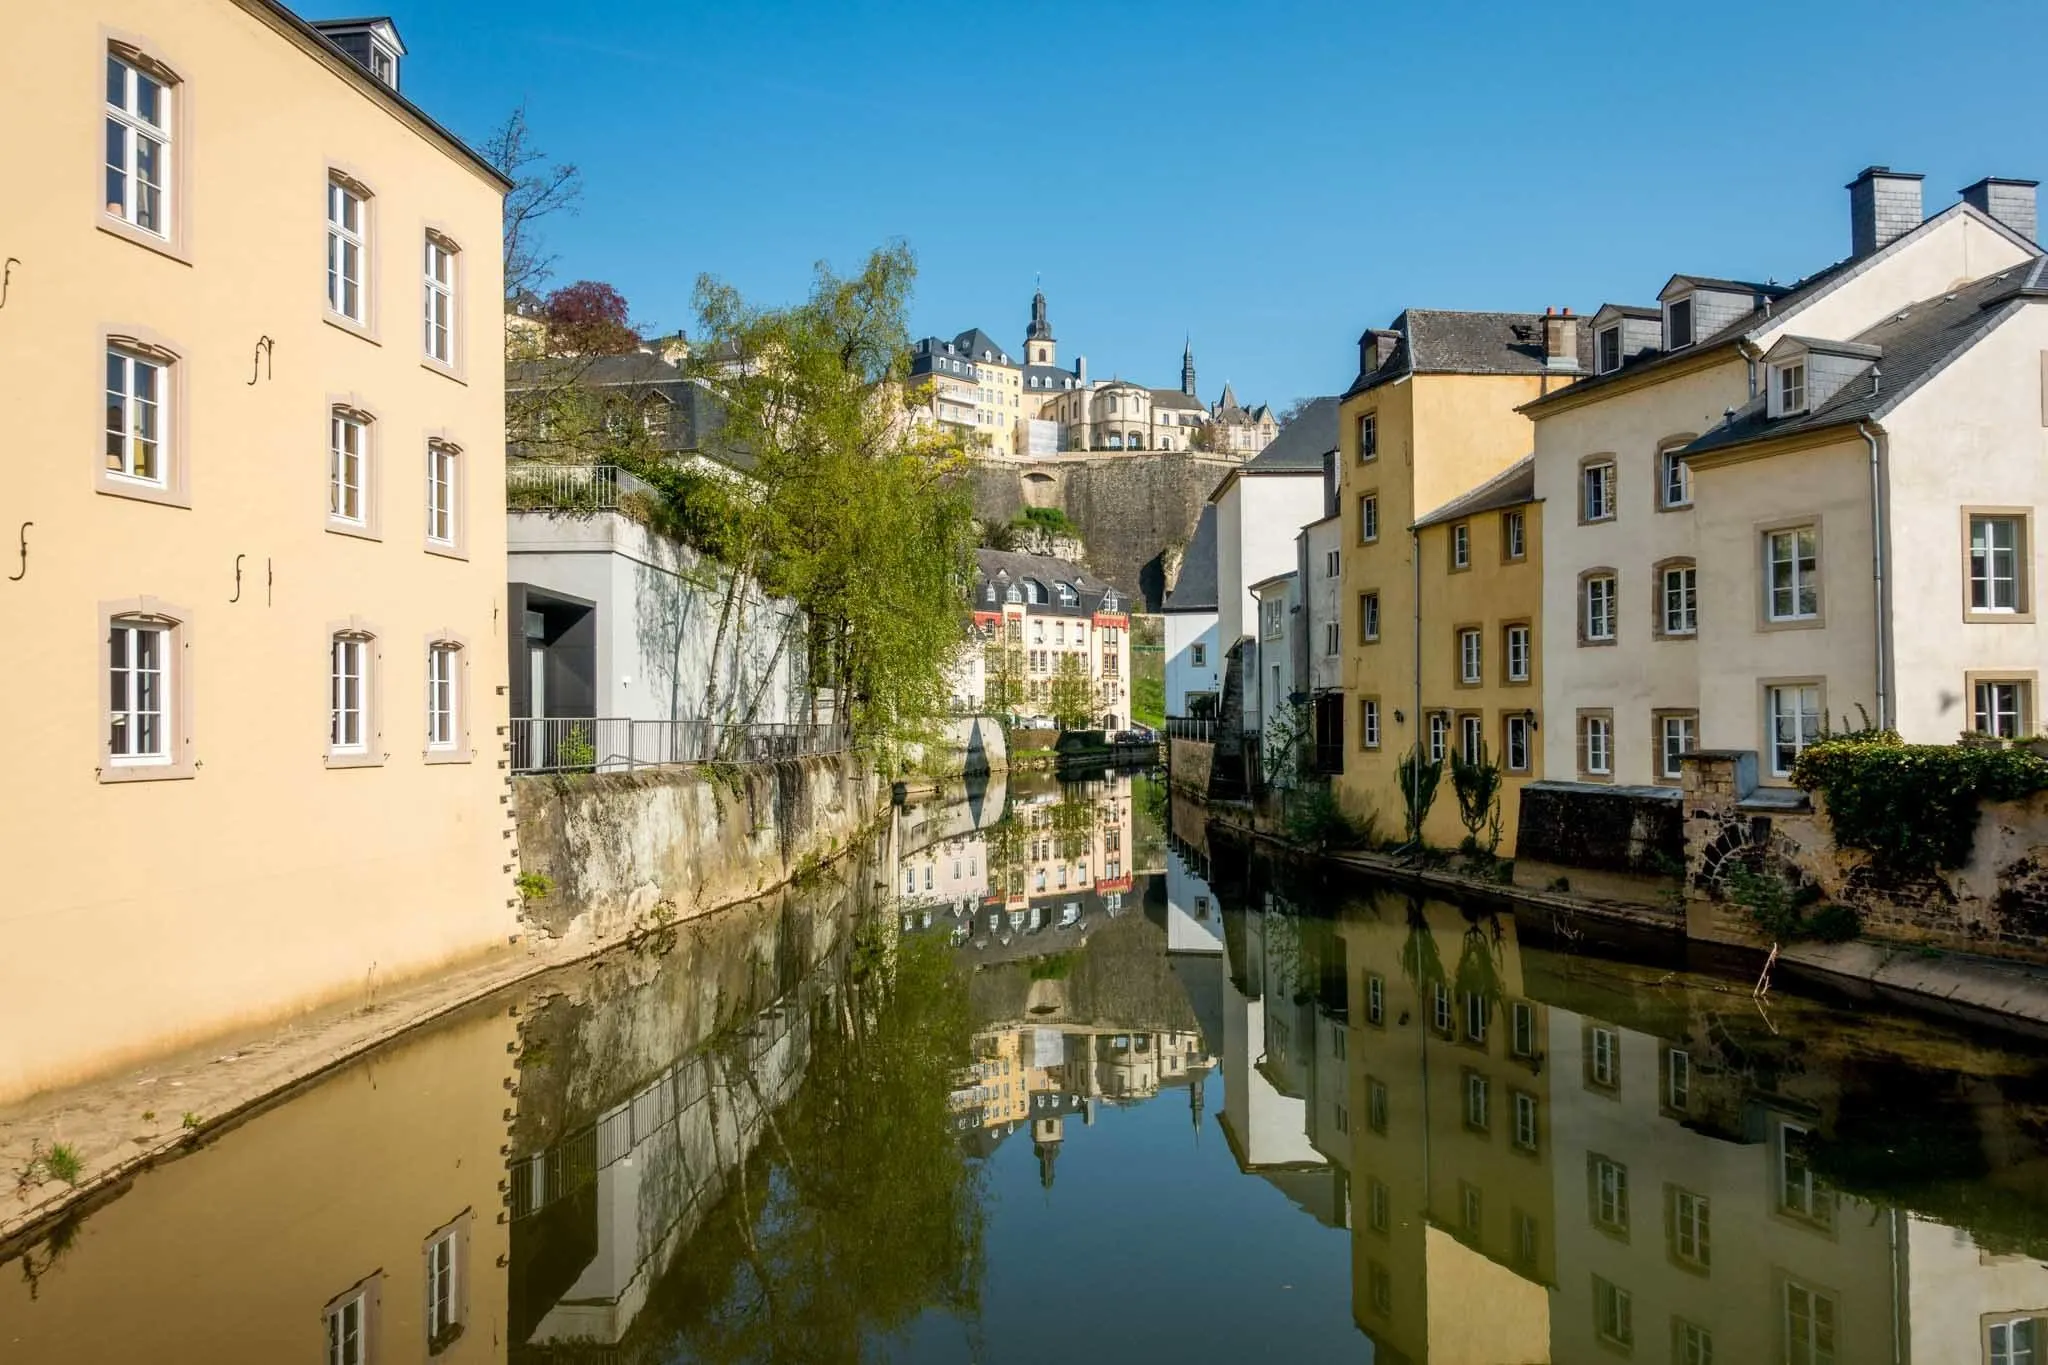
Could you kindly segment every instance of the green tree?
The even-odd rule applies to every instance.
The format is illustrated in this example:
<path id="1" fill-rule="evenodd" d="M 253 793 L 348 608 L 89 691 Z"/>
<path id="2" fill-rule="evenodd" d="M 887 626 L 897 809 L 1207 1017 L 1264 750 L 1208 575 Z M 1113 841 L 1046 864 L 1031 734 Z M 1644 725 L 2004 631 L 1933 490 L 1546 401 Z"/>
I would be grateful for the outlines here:
<path id="1" fill-rule="evenodd" d="M 1502 833 L 1501 801 L 1504 778 L 1501 766 L 1492 760 L 1483 741 L 1476 756 L 1456 752 L 1452 757 L 1452 782 L 1461 820 L 1467 831 L 1466 845 L 1468 852 L 1481 848 L 1481 830 L 1487 831 L 1483 850 L 1490 856 L 1497 850 Z"/>
<path id="2" fill-rule="evenodd" d="M 1013 715 L 1024 707 L 1027 695 L 1026 663 L 1025 652 L 1020 642 L 1008 638 L 999 625 L 982 644 L 984 687 L 983 707 L 986 711 L 1000 715 Z"/>
<path id="3" fill-rule="evenodd" d="M 1443 773 L 1444 761 L 1428 759 L 1420 743 L 1397 762 L 1397 780 L 1403 795 L 1407 838 L 1410 844 L 1421 844 L 1424 821 L 1436 798 Z"/>
<path id="4" fill-rule="evenodd" d="M 1097 689 L 1083 657 L 1077 654 L 1067 653 L 1060 656 L 1048 688 L 1048 706 L 1050 713 L 1063 731 L 1089 728 L 1096 715 Z"/>

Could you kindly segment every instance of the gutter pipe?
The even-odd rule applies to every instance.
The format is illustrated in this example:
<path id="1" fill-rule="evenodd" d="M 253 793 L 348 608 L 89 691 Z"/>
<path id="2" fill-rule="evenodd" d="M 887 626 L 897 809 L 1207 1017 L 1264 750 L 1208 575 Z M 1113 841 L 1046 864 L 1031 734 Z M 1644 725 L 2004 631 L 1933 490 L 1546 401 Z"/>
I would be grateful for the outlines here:
<path id="1" fill-rule="evenodd" d="M 1888 635 L 1886 611 L 1886 523 L 1881 446 L 1877 435 L 1866 422 L 1859 422 L 1857 429 L 1868 445 L 1872 519 L 1873 580 L 1876 702 L 1878 728 L 1889 729 L 1892 724 L 1888 677 Z"/>

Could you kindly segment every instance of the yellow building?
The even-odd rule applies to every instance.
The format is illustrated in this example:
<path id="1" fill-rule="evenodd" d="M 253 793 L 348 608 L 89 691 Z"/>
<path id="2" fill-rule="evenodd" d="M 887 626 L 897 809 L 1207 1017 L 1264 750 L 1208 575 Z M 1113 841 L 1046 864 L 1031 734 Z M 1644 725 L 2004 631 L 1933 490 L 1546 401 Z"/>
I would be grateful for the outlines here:
<path id="1" fill-rule="evenodd" d="M 1384 834 L 1404 828 L 1396 764 L 1418 744 L 1446 756 L 1469 726 L 1495 754 L 1510 748 L 1510 721 L 1533 731 L 1538 726 L 1540 554 L 1525 476 L 1510 472 L 1530 453 L 1531 427 L 1517 407 L 1577 377 L 1583 363 L 1576 318 L 1409 309 L 1389 329 L 1368 331 L 1360 340 L 1360 376 L 1342 400 L 1339 423 L 1340 611 L 1353 734 L 1337 789 L 1347 810 L 1375 815 Z M 1447 771 L 1424 832 L 1432 842 L 1454 844 L 1463 836 Z M 1529 682 L 1508 676 L 1509 628 L 1526 622 Z M 1480 682 L 1467 684 L 1463 635 L 1479 631 Z M 1540 775 L 1526 732 L 1516 736 L 1530 764 L 1516 782 Z M 1504 847 L 1512 847 L 1515 800 L 1506 794 Z M 1463 527 L 1465 562 L 1452 553 Z M 1510 555 L 1520 526 L 1520 556 Z"/>
<path id="2" fill-rule="evenodd" d="M 11 795 L 0 812 L 15 859 L 0 997 L 0 1101 L 88 1076 L 168 1048 L 385 991 L 389 982 L 497 947 L 516 931 L 503 752 L 505 705 L 501 209 L 506 181 L 398 93 L 404 49 L 387 20 L 309 26 L 273 0 L 100 0 L 19 7 L 0 61 L 0 95 L 25 135 L 0 140 L 8 279 L 0 335 L 13 463 L 0 505 L 9 552 L 0 591 L 9 637 L 0 702 L 16 718 Z"/>
<path id="3" fill-rule="evenodd" d="M 1016 452 L 1024 413 L 1022 405 L 1022 364 L 979 328 L 971 329 L 953 338 L 927 337 L 913 343 L 910 360 L 912 384 L 932 384 L 930 415 L 937 421 L 960 428 L 982 452 L 1005 456 Z"/>

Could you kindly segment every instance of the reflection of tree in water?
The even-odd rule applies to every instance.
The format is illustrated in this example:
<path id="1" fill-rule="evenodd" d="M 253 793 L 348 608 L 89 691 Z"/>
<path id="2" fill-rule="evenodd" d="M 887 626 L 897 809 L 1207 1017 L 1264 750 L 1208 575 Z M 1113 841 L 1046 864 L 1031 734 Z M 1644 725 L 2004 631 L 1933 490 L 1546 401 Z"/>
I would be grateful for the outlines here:
<path id="1" fill-rule="evenodd" d="M 1027 829 L 1011 807 L 999 820 L 987 827 L 984 836 L 985 859 L 988 870 L 989 893 L 994 896 L 1006 897 L 1023 895 L 1026 873 Z"/>
<path id="2" fill-rule="evenodd" d="M 682 1359 L 710 1361 L 859 1361 L 869 1338 L 900 1330 L 929 1308 L 972 1321 L 977 1317 L 984 1265 L 981 1166 L 965 1154 L 954 1131 L 948 1097 L 954 1075 L 972 1059 L 967 993 L 942 939 L 919 936 L 889 946 L 873 922 L 859 931 L 832 1019 L 820 1021 L 802 1089 L 770 1122 L 766 1137 L 661 1289 Z M 714 1096 L 730 1104 L 751 1085 L 746 1058 L 728 1053 L 716 1063 Z"/>
<path id="3" fill-rule="evenodd" d="M 1447 978 L 1434 934 L 1428 921 L 1424 900 L 1418 896 L 1410 896 L 1407 908 L 1407 935 L 1401 954 L 1401 971 L 1419 996 Z"/>
<path id="4" fill-rule="evenodd" d="M 1455 989 L 1462 995 L 1478 997 L 1486 1001 L 1489 1016 L 1504 1008 L 1505 992 L 1501 970 L 1503 951 L 1503 931 L 1497 918 L 1490 912 L 1469 921 L 1464 934 L 1454 980 Z"/>
<path id="5" fill-rule="evenodd" d="M 1062 800 L 1048 807 L 1048 816 L 1056 853 L 1060 859 L 1072 862 L 1084 856 L 1090 851 L 1096 831 L 1101 821 L 1101 808 L 1081 786 L 1066 787 Z"/>

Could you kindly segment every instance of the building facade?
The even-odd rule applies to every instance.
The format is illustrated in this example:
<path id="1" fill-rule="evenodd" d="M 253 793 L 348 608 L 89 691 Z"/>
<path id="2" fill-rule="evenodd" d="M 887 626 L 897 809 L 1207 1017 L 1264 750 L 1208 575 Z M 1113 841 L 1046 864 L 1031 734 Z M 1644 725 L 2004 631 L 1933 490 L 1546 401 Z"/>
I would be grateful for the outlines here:
<path id="1" fill-rule="evenodd" d="M 17 846 L 43 854 L 18 872 L 13 946 L 0 970 L 0 1029 L 38 1044 L 0 1054 L 0 1099 L 78 1079 L 159 1050 L 330 1004 L 495 947 L 515 934 L 503 758 L 503 419 L 500 225 L 504 179 L 399 93 L 402 46 L 387 22 L 320 31 L 271 0 L 111 0 L 24 10 L 0 66 L 0 89 L 37 137 L 9 139 L 0 156 L 10 186 L 12 276 L 0 351 L 18 387 L 9 422 L 22 450 L 5 501 L 13 554 L 4 596 L 19 637 L 0 694 L 26 725 L 19 759 L 37 776 L 6 816 Z"/>
<path id="2" fill-rule="evenodd" d="M 1062 691 L 1070 677 L 1086 689 L 1094 722 L 1109 731 L 1128 727 L 1132 700 L 1128 600 L 1117 589 L 1070 562 L 1051 557 L 978 549 L 977 572 L 971 591 L 972 629 L 964 667 L 956 672 L 955 702 L 968 707 L 1036 717 L 1052 717 L 1066 699 Z"/>
<path id="3" fill-rule="evenodd" d="M 1218 555 L 1217 507 L 1205 504 L 1181 560 L 1178 575 L 1163 603 L 1166 713 L 1170 719 L 1213 714 L 1220 695 L 1221 664 L 1217 605 Z"/>

